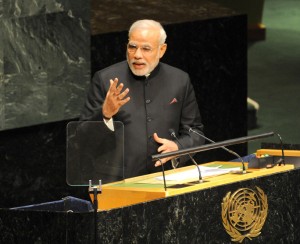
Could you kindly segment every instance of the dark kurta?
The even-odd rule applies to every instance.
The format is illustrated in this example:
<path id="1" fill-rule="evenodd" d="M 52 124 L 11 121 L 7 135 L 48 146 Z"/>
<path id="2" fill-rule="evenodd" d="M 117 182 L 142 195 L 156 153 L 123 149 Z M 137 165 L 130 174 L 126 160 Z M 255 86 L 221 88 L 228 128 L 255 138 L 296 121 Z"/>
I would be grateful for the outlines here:
<path id="1" fill-rule="evenodd" d="M 189 78 L 188 74 L 176 68 L 160 62 L 148 78 L 133 75 L 128 66 L 127 62 L 123 61 L 95 73 L 89 90 L 87 100 L 80 120 L 102 120 L 102 105 L 110 85 L 110 79 L 118 78 L 120 83 L 124 83 L 124 88 L 129 88 L 130 101 L 122 107 L 118 113 L 113 117 L 114 121 L 121 121 L 124 125 L 124 141 L 125 139 L 124 152 L 125 178 L 161 171 L 161 167 L 154 167 L 154 162 L 151 161 L 151 155 L 156 154 L 159 145 L 153 139 L 153 133 L 157 133 L 160 138 L 172 139 L 170 135 L 169 129 L 173 129 L 184 148 L 196 146 L 203 144 L 204 140 L 195 134 L 191 134 L 182 128 L 186 124 L 201 133 L 203 128 L 199 111 L 193 88 Z"/>

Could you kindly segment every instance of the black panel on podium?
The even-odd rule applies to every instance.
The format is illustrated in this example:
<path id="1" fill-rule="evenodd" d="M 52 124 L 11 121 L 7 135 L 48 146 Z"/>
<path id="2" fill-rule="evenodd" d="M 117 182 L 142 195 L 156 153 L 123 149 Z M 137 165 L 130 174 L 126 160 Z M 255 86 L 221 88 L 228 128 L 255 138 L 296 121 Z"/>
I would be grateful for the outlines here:
<path id="1" fill-rule="evenodd" d="M 124 165 L 123 161 L 124 155 L 124 125 L 120 122 L 114 122 L 114 130 L 111 130 L 103 121 L 82 121 L 78 122 L 70 122 L 67 126 L 67 183 L 72 186 L 76 186 L 89 185 L 89 179 L 93 182 L 98 182 L 100 179 L 103 184 L 124 179 Z"/>

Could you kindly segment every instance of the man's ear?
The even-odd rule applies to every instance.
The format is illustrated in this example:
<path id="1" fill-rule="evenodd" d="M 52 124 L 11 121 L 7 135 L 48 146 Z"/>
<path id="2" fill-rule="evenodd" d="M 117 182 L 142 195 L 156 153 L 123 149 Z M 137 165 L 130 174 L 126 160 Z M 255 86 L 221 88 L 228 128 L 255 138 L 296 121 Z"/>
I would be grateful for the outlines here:
<path id="1" fill-rule="evenodd" d="M 167 49 L 167 44 L 165 43 L 161 45 L 160 48 L 160 58 L 162 58 L 165 53 Z"/>

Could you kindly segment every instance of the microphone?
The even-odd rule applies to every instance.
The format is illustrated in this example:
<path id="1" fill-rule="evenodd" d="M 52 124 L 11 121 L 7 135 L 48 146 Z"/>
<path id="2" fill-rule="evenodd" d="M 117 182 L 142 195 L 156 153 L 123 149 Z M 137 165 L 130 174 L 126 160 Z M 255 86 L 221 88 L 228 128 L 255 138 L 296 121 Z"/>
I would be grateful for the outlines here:
<path id="1" fill-rule="evenodd" d="M 194 163 L 198 170 L 199 176 L 199 183 L 202 183 L 203 181 L 201 173 L 200 168 L 192 156 L 188 153 L 188 155 L 192 162 Z M 173 129 L 169 129 L 170 134 L 179 144 L 182 148 L 184 148 L 182 144 L 180 142 L 176 135 L 174 130 Z"/>
<path id="2" fill-rule="evenodd" d="M 271 164 L 269 164 L 265 167 L 268 168 L 272 168 L 277 165 L 280 166 L 282 165 L 280 164 L 284 164 L 285 165 L 284 151 L 283 146 L 282 138 L 281 138 L 280 134 L 277 133 L 277 135 L 280 141 L 280 145 L 282 153 L 281 158 L 274 163 L 274 159 L 273 158 L 273 163 Z"/>
<path id="3" fill-rule="evenodd" d="M 242 173 L 245 174 L 246 172 L 246 170 L 244 162 L 241 156 L 235 152 L 229 149 L 224 146 L 221 146 L 221 148 L 240 159 L 242 163 Z M 216 143 L 216 142 L 208 138 L 202 134 L 201 134 L 194 130 L 190 127 L 186 125 L 183 126 L 183 127 L 190 132 L 192 132 L 203 138 L 212 143 Z"/>
<path id="4" fill-rule="evenodd" d="M 280 135 L 280 134 L 277 133 L 277 135 L 280 141 L 281 145 L 282 157 L 275 163 L 278 164 L 280 167 L 282 163 L 284 166 L 285 164 L 285 160 L 284 151 L 282 139 Z"/>

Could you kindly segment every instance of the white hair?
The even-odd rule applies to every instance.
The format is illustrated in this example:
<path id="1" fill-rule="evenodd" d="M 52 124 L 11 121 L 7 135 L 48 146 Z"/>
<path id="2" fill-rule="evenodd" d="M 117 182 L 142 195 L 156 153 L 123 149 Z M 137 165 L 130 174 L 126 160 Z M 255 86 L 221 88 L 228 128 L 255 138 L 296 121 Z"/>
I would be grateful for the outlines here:
<path id="1" fill-rule="evenodd" d="M 139 20 L 133 23 L 130 28 L 128 34 L 129 38 L 134 29 L 144 29 L 155 28 L 159 29 L 160 33 L 159 45 L 160 44 L 164 44 L 166 40 L 167 36 L 165 31 L 161 24 L 158 22 L 153 20 L 143 19 L 144 20 Z"/>

